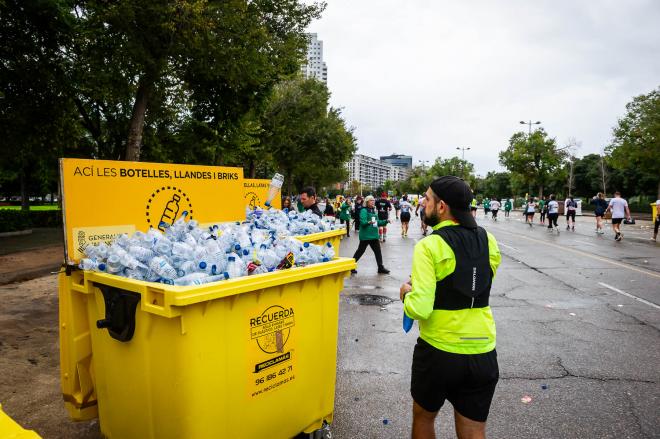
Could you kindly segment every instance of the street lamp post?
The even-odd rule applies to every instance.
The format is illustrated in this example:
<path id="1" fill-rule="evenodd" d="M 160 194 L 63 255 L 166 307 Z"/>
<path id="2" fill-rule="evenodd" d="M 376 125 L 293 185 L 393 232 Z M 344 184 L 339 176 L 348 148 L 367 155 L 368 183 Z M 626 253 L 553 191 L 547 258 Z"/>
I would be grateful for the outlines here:
<path id="1" fill-rule="evenodd" d="M 531 120 L 527 121 L 529 122 L 521 121 L 519 123 L 524 125 L 528 125 L 529 128 L 528 133 L 530 137 L 531 135 L 531 129 L 532 125 L 540 125 L 541 123 L 541 121 L 532 122 Z"/>
<path id="2" fill-rule="evenodd" d="M 464 180 L 465 178 L 464 168 L 465 164 L 465 151 L 472 149 L 469 147 L 456 147 L 456 150 L 461 150 L 462 152 L 461 172 L 461 176 Z"/>
<path id="3" fill-rule="evenodd" d="M 531 149 L 531 129 L 532 125 L 540 125 L 541 121 L 532 122 L 532 120 L 527 121 L 529 122 L 522 121 L 518 122 L 523 125 L 528 125 L 528 143 Z M 531 194 L 531 181 L 529 185 L 528 183 L 528 193 Z"/>

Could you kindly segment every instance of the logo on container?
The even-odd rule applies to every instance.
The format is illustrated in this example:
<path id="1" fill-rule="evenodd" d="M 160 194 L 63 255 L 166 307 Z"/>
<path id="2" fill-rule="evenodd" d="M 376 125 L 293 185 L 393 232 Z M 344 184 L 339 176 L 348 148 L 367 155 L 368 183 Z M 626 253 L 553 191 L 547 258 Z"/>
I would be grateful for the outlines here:
<path id="1" fill-rule="evenodd" d="M 153 227 L 164 231 L 163 224 L 172 225 L 180 216 L 182 212 L 187 211 L 189 219 L 193 219 L 194 215 L 193 206 L 189 196 L 181 189 L 175 186 L 162 186 L 153 191 L 147 202 L 145 216 L 148 227 Z"/>

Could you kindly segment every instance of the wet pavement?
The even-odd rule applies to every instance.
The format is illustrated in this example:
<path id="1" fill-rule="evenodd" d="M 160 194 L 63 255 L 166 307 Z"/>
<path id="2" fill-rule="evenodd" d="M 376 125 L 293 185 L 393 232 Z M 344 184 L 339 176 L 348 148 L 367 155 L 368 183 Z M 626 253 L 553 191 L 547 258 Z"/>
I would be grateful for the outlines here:
<path id="1" fill-rule="evenodd" d="M 660 245 L 648 240 L 651 231 L 641 226 L 624 228 L 624 241 L 615 243 L 611 229 L 604 235 L 594 234 L 594 218 L 579 218 L 575 233 L 562 228 L 560 235 L 550 233 L 538 223 L 531 228 L 520 221 L 520 213 L 494 223 L 480 212 L 479 222 L 498 238 L 503 258 L 491 294 L 491 303 L 498 330 L 497 349 L 501 376 L 493 402 L 487 428 L 489 438 L 657 438 L 660 434 Z M 374 255 L 369 248 L 358 264 L 358 274 L 346 280 L 341 299 L 336 402 L 333 436 L 337 438 L 409 438 L 411 421 L 410 372 L 412 353 L 418 334 L 417 325 L 406 335 L 401 328 L 402 305 L 398 299 L 400 284 L 409 277 L 413 246 L 421 237 L 418 219 L 413 218 L 408 239 L 401 238 L 399 225 L 393 215 L 387 242 L 381 245 L 386 267 L 393 271 L 390 275 L 377 275 Z M 437 437 L 453 438 L 453 412 L 448 402 L 442 409 L 436 424 Z M 341 256 L 351 256 L 358 245 L 357 234 L 342 241 Z"/>

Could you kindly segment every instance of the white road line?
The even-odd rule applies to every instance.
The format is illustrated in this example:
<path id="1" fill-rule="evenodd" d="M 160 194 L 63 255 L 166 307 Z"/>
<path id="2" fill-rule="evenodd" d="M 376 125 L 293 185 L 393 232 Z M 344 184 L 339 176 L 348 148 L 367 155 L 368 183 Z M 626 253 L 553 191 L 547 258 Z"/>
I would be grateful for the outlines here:
<path id="1" fill-rule="evenodd" d="M 591 246 L 596 246 L 595 244 L 585 241 L 581 240 L 577 240 L 577 239 L 573 241 L 577 242 Z"/>
<path id="2" fill-rule="evenodd" d="M 623 291 L 602 282 L 599 282 L 599 286 L 600 285 L 618 293 L 628 297 L 636 300 L 653 307 L 660 310 L 660 306 L 658 305 L 643 299 L 626 292 Z"/>
<path id="3" fill-rule="evenodd" d="M 498 245 L 508 248 L 515 251 L 520 251 L 517 248 L 507 245 L 501 242 L 498 242 Z"/>

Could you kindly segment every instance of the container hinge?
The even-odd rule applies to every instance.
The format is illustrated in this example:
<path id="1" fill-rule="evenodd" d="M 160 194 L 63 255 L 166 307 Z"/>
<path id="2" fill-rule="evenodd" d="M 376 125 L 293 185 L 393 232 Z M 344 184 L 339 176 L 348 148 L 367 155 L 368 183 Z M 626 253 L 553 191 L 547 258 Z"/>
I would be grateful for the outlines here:
<path id="1" fill-rule="evenodd" d="M 109 286 L 95 283 L 94 285 L 100 289 L 103 295 L 105 303 L 105 318 L 97 321 L 97 328 L 101 329 L 106 328 L 112 338 L 122 342 L 126 342 L 131 340 L 134 334 L 136 322 L 135 319 L 136 309 L 141 297 L 140 294 Z"/>

